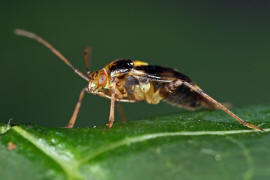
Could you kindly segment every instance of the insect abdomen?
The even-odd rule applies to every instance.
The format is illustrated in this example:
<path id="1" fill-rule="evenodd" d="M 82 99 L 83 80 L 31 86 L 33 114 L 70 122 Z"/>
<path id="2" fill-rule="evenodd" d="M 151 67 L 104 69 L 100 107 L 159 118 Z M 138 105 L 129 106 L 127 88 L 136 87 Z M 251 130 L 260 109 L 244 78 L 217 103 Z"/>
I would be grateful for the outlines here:
<path id="1" fill-rule="evenodd" d="M 151 104 L 157 104 L 162 99 L 160 96 L 159 92 L 157 91 L 158 89 L 151 80 L 141 77 L 142 78 L 135 77 L 131 75 L 126 75 L 124 83 L 124 86 L 123 86 L 128 95 L 128 99 L 131 99 L 137 101 L 146 101 Z"/>
<path id="2" fill-rule="evenodd" d="M 200 107 L 201 105 L 202 98 L 197 94 L 194 93 L 196 92 L 193 92 L 187 87 L 183 85 L 182 85 L 178 87 L 171 93 L 165 92 L 163 92 L 165 98 L 163 100 L 173 105 L 190 109 L 194 109 Z"/>

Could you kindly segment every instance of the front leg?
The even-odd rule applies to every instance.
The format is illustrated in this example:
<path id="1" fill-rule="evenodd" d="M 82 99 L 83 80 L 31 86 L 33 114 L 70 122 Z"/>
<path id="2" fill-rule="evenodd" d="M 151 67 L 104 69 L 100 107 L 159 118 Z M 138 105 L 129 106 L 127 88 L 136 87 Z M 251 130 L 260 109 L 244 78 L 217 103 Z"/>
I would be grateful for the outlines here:
<path id="1" fill-rule="evenodd" d="M 111 85 L 112 85 L 111 94 L 111 98 L 110 98 L 111 100 L 110 111 L 108 124 L 106 124 L 106 126 L 108 129 L 112 127 L 114 120 L 114 115 L 115 99 L 115 91 L 116 87 L 117 79 L 113 79 Z"/>
<path id="2" fill-rule="evenodd" d="M 77 118 L 78 113 L 80 109 L 83 98 L 84 98 L 85 92 L 89 91 L 88 90 L 87 88 L 83 88 L 81 92 L 78 100 L 73 113 L 72 117 L 70 119 L 68 125 L 64 128 L 73 128 L 74 125 Z"/>

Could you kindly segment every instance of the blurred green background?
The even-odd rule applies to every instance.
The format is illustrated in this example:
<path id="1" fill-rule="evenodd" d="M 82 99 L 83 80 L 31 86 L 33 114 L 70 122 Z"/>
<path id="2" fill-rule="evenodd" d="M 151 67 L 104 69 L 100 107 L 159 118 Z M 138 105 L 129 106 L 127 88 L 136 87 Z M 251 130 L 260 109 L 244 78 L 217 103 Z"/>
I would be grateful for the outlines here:
<path id="1" fill-rule="evenodd" d="M 139 59 L 154 64 L 162 65 L 176 68 L 189 76 L 211 95 L 222 102 L 231 102 L 235 107 L 239 107 L 253 104 L 267 104 L 270 100 L 269 94 L 270 86 L 269 82 L 270 48 L 270 1 L 178 1 L 174 0 L 160 1 L 88 1 L 84 0 L 70 1 L 25 1 L 3 0 L 0 9 L 1 30 L 0 37 L 1 41 L 0 46 L 1 86 L 0 90 L 1 98 L 0 104 L 1 108 L 0 121 L 5 123 L 12 117 L 14 123 L 30 123 L 53 127 L 66 125 L 71 115 L 81 89 L 86 86 L 86 82 L 76 75 L 54 55 L 47 49 L 32 40 L 16 36 L 12 32 L 14 28 L 22 28 L 36 33 L 50 42 L 58 49 L 77 67 L 84 72 L 83 49 L 89 45 L 93 47 L 93 53 L 91 65 L 92 70 L 99 69 L 113 60 L 119 58 Z M 76 126 L 83 127 L 97 125 L 103 125 L 108 121 L 109 107 L 109 100 L 92 95 L 87 95 L 83 103 Z M 129 120 L 131 120 L 179 112 L 178 108 L 162 103 L 158 105 L 149 105 L 145 103 L 137 103 L 133 104 L 122 104 Z"/>

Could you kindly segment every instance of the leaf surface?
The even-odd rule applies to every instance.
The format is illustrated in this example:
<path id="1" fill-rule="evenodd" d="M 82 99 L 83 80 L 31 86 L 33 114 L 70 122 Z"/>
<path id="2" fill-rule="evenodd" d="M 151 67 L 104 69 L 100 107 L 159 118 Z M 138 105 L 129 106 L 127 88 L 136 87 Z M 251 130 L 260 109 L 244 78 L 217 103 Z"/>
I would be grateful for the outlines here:
<path id="1" fill-rule="evenodd" d="M 66 129 L 60 128 L 48 128 L 36 126 L 18 126 L 1 125 L 0 130 L 0 179 L 39 179 L 89 179 L 112 180 L 131 179 L 138 180 L 159 179 L 163 180 L 180 179 L 246 179 L 270 179 L 270 106 L 254 106 L 247 108 L 234 110 L 240 117 L 265 129 L 266 133 L 261 133 L 242 126 L 221 111 L 204 111 L 186 112 L 144 120 L 132 121 L 125 123 L 115 123 L 112 129 L 108 130 L 103 127 Z"/>

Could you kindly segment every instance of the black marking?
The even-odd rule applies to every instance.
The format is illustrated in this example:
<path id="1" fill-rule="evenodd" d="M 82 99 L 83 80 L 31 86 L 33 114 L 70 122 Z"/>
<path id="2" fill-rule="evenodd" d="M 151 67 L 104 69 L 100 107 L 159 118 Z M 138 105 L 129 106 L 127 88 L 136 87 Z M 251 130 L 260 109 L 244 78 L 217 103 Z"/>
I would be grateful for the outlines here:
<path id="1" fill-rule="evenodd" d="M 140 70 L 145 72 L 148 77 L 155 79 L 162 79 L 173 78 L 180 79 L 187 82 L 191 82 L 191 79 L 187 76 L 181 73 L 174 69 L 166 67 L 154 65 L 148 65 L 146 66 L 137 66 L 133 67 L 137 70 Z"/>
<path id="2" fill-rule="evenodd" d="M 133 61 L 132 61 L 129 59 L 121 59 L 114 61 L 109 69 L 111 71 L 109 72 L 120 73 L 126 73 L 130 71 L 133 67 Z"/>

